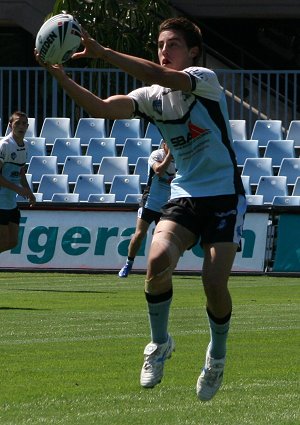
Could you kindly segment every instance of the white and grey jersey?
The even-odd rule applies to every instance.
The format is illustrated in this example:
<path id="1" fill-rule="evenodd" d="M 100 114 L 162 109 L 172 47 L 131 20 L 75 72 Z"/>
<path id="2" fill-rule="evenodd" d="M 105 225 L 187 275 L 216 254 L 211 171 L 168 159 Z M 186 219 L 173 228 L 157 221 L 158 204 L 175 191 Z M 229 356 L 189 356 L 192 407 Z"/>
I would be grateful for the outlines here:
<path id="1" fill-rule="evenodd" d="M 191 78 L 191 91 L 186 93 L 178 90 L 174 90 L 155 85 L 148 87 L 143 87 L 133 91 L 129 95 L 135 102 L 135 116 L 143 117 L 153 123 L 159 128 L 163 139 L 167 142 L 175 161 L 177 172 L 171 184 L 171 198 L 186 197 L 198 197 L 215 196 L 229 194 L 243 194 L 244 190 L 237 167 L 232 141 L 225 96 L 215 73 L 209 69 L 198 67 L 191 67 L 184 70 Z"/>

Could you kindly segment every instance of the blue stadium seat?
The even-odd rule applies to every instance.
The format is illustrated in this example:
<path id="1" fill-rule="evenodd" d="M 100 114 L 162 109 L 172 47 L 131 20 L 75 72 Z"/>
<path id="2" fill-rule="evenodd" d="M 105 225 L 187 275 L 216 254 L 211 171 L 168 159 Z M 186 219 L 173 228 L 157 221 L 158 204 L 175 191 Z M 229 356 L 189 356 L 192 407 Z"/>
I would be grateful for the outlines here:
<path id="1" fill-rule="evenodd" d="M 140 193 L 138 194 L 127 194 L 125 197 L 125 198 L 124 202 L 127 203 L 133 203 L 138 204 L 140 203 L 142 198 L 142 194 Z"/>
<path id="2" fill-rule="evenodd" d="M 295 158 L 294 141 L 292 140 L 269 140 L 269 142 L 268 142 L 264 153 L 264 157 L 272 158 L 272 164 L 273 168 L 277 169 L 280 167 L 281 163 L 284 158 Z"/>
<path id="3" fill-rule="evenodd" d="M 278 173 L 279 177 L 280 176 L 282 175 L 287 177 L 287 183 L 288 187 L 292 187 L 295 183 L 297 178 L 300 177 L 300 158 L 284 158 L 281 163 Z"/>
<path id="4" fill-rule="evenodd" d="M 247 195 L 251 195 L 252 191 L 251 190 L 250 180 L 250 176 L 246 175 L 242 175 L 241 177 L 245 191 L 246 196 Z"/>
<path id="5" fill-rule="evenodd" d="M 115 138 L 91 138 L 87 147 L 86 154 L 92 156 L 92 160 L 94 165 L 99 165 L 103 157 L 113 157 L 117 156 Z"/>
<path id="6" fill-rule="evenodd" d="M 270 158 L 248 158 L 245 162 L 242 173 L 242 175 L 248 175 L 250 178 L 250 185 L 257 185 L 259 180 L 261 176 L 273 176 L 272 159 Z"/>
<path id="7" fill-rule="evenodd" d="M 46 117 L 43 122 L 41 130 L 39 136 L 41 137 L 45 137 L 46 141 L 46 145 L 53 145 L 55 138 L 71 138 L 72 136 L 70 118 L 60 118 Z"/>
<path id="8" fill-rule="evenodd" d="M 141 130 L 141 123 L 139 118 L 135 118 L 133 119 L 118 119 L 114 120 L 110 133 L 110 137 L 115 138 L 116 140 L 116 146 L 123 146 L 127 138 L 138 138 L 142 137 Z"/>
<path id="9" fill-rule="evenodd" d="M 243 167 L 244 164 L 247 158 L 258 158 L 259 156 L 258 140 L 234 140 L 233 142 L 233 146 L 237 161 L 237 163 L 239 167 Z"/>
<path id="10" fill-rule="evenodd" d="M 248 205 L 263 205 L 264 203 L 264 199 L 263 195 L 253 195 L 249 194 L 251 195 L 246 195 L 247 206 Z"/>
<path id="11" fill-rule="evenodd" d="M 239 120 L 231 119 L 230 121 L 229 119 L 231 131 L 233 140 L 247 140 L 246 120 Z"/>
<path id="12" fill-rule="evenodd" d="M 136 165 L 134 169 L 134 173 L 132 174 L 139 175 L 140 177 L 140 183 L 142 184 L 146 184 L 148 179 L 148 157 L 139 157 L 137 160 Z"/>
<path id="13" fill-rule="evenodd" d="M 80 138 L 81 146 L 88 146 L 90 138 L 102 138 L 106 137 L 106 122 L 104 118 L 80 118 L 77 125 L 74 136 Z"/>
<path id="14" fill-rule="evenodd" d="M 300 178 L 299 176 L 296 180 L 292 193 L 293 196 L 300 196 Z"/>
<path id="15" fill-rule="evenodd" d="M 32 175 L 32 183 L 39 183 L 43 174 L 57 174 L 58 172 L 57 157 L 55 156 L 32 156 L 29 163 L 27 171 L 27 173 Z"/>
<path id="16" fill-rule="evenodd" d="M 294 140 L 294 147 L 296 148 L 300 148 L 300 120 L 292 120 L 289 125 L 287 132 L 286 139 L 289 140 Z"/>
<path id="17" fill-rule="evenodd" d="M 283 140 L 282 121 L 280 120 L 256 120 L 253 127 L 250 139 L 254 140 L 258 140 L 259 147 L 266 147 L 269 140 Z"/>
<path id="18" fill-rule="evenodd" d="M 152 123 L 148 123 L 145 133 L 145 138 L 150 138 L 152 142 L 152 147 L 159 147 L 163 138 L 159 130 L 156 125 Z"/>
<path id="19" fill-rule="evenodd" d="M 268 205 L 272 203 L 275 196 L 288 196 L 287 182 L 287 178 L 284 176 L 262 176 L 259 181 L 257 187 L 255 195 L 263 195 L 264 199 L 264 204 L 268 203 Z"/>
<path id="20" fill-rule="evenodd" d="M 89 195 L 92 194 L 105 194 L 104 176 L 99 174 L 80 174 L 77 178 L 74 189 L 74 193 L 78 193 L 80 201 L 88 201 Z"/>
<path id="21" fill-rule="evenodd" d="M 27 157 L 26 162 L 29 163 L 32 156 L 45 156 L 47 155 L 45 138 L 37 137 L 27 137 L 25 140 L 26 145 L 27 149 Z"/>
<path id="22" fill-rule="evenodd" d="M 51 154 L 52 156 L 56 156 L 58 164 L 63 164 L 68 156 L 80 156 L 82 153 L 81 147 L 80 140 L 79 138 L 56 138 L 52 147 Z"/>
<path id="23" fill-rule="evenodd" d="M 107 194 L 90 194 L 88 200 L 88 202 L 93 203 L 115 203 L 115 195 L 113 194 L 109 194 L 105 193 Z"/>
<path id="24" fill-rule="evenodd" d="M 300 206 L 300 196 L 274 196 L 272 204 L 275 206 Z"/>
<path id="25" fill-rule="evenodd" d="M 112 182 L 110 189 L 110 193 L 116 194 L 115 195 L 116 202 L 120 201 L 124 201 L 127 194 L 136 194 L 141 193 L 141 189 L 139 176 L 135 175 L 115 175 Z"/>
<path id="26" fill-rule="evenodd" d="M 99 166 L 98 173 L 99 174 L 103 174 L 104 176 L 104 182 L 107 184 L 111 184 L 113 179 L 115 175 L 128 175 L 129 173 L 129 169 L 128 158 L 126 157 L 103 157 Z"/>
<path id="27" fill-rule="evenodd" d="M 67 175 L 55 174 L 46 174 L 42 176 L 42 177 L 38 187 L 38 191 L 36 192 L 44 194 L 43 195 L 43 202 L 46 201 L 51 201 L 54 193 L 69 193 L 68 177 Z"/>
<path id="28" fill-rule="evenodd" d="M 64 174 L 68 176 L 69 183 L 74 184 L 76 183 L 77 179 L 80 174 L 93 174 L 93 170 L 92 157 L 90 156 L 83 155 L 81 156 L 67 156 L 64 163 L 62 171 L 62 174 Z"/>
<path id="29" fill-rule="evenodd" d="M 121 154 L 121 156 L 127 156 L 128 160 L 129 166 L 135 166 L 138 158 L 141 157 L 149 157 L 152 151 L 152 146 L 151 139 L 149 138 L 127 138 L 125 141 Z"/>
<path id="30" fill-rule="evenodd" d="M 52 202 L 65 203 L 75 203 L 79 202 L 79 194 L 71 193 L 54 193 L 51 200 Z"/>

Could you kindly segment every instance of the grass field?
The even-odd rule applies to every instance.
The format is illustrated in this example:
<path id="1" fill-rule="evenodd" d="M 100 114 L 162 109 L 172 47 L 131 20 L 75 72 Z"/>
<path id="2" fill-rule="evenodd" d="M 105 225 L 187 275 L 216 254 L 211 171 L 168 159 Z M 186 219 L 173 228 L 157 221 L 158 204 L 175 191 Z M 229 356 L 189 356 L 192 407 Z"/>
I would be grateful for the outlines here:
<path id="1" fill-rule="evenodd" d="M 299 359 L 300 337 L 300 283 L 298 278 L 277 277 L 233 276 L 229 281 L 234 304 L 233 319 L 228 345 L 228 355 L 223 386 L 213 400 L 203 404 L 196 399 L 195 386 L 204 358 L 209 336 L 204 306 L 204 295 L 197 276 L 175 276 L 174 281 L 174 297 L 170 320 L 170 330 L 176 342 L 176 352 L 166 364 L 164 381 L 151 391 L 140 388 L 139 379 L 144 347 L 150 340 L 143 289 L 143 276 L 133 275 L 124 281 L 113 275 L 98 275 L 47 273 L 0 273 L 0 425 L 42 424 L 83 425 L 230 425 L 283 425 L 300 423 L 300 364 Z"/>

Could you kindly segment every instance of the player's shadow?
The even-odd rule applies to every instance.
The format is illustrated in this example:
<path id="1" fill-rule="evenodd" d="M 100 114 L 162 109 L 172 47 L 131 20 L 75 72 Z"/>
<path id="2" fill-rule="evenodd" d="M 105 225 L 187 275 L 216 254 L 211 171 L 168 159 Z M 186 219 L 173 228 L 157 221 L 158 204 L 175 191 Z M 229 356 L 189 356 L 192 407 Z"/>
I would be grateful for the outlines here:
<path id="1" fill-rule="evenodd" d="M 30 308 L 26 308 L 12 307 L 0 306 L 0 310 L 14 310 L 29 311 L 33 311 L 44 310 L 46 309 Z"/>
<path id="2" fill-rule="evenodd" d="M 42 289 L 33 289 L 27 288 L 29 289 L 16 288 L 8 289 L 8 290 L 15 291 L 35 292 L 44 292 L 63 293 L 67 293 L 71 294 L 75 293 L 90 294 L 110 294 L 117 293 L 117 291 L 99 291 L 79 290 L 70 290 Z"/>

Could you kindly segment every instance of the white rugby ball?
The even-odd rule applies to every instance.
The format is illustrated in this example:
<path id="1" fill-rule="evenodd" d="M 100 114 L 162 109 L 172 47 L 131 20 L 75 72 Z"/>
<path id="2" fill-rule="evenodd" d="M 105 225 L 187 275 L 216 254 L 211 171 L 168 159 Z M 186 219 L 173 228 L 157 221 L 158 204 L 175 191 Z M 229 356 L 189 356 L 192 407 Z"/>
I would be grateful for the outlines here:
<path id="1" fill-rule="evenodd" d="M 47 20 L 42 26 L 37 34 L 35 43 L 37 52 L 38 52 L 43 62 L 47 62 L 51 64 L 61 64 L 67 61 L 71 57 L 73 53 L 77 51 L 80 46 L 81 40 L 81 30 L 80 25 L 76 19 L 70 14 L 58 14 Z"/>

